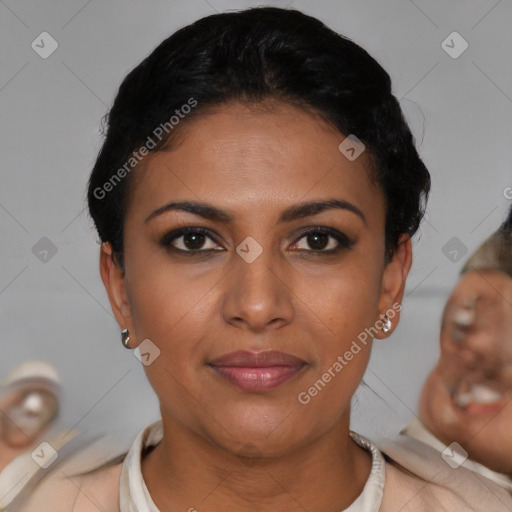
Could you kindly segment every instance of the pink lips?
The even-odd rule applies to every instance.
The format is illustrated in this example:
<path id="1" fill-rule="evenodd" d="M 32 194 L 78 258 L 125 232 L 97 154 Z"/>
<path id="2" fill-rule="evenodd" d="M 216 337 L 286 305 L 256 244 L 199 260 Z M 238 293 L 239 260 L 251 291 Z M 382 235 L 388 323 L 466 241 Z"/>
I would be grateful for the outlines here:
<path id="1" fill-rule="evenodd" d="M 269 390 L 275 388 L 289 380 L 302 370 L 307 364 L 293 355 L 272 350 L 263 352 L 236 351 L 220 357 L 209 363 L 209 366 L 221 376 L 245 391 L 257 392 Z"/>

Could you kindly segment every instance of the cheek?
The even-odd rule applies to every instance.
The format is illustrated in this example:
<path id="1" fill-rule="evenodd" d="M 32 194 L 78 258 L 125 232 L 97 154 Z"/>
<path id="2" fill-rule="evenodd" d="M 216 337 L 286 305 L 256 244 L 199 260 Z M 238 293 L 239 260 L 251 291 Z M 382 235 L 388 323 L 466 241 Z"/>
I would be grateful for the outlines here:
<path id="1" fill-rule="evenodd" d="M 314 345 L 315 365 L 309 379 L 305 380 L 298 399 L 307 409 L 312 416 L 314 410 L 326 421 L 344 410 L 349 404 L 352 396 L 359 385 L 368 363 L 373 337 L 376 333 L 375 323 L 378 318 L 377 306 L 380 280 L 378 270 L 364 274 L 356 271 L 354 266 L 345 269 L 341 268 L 334 278 L 332 272 L 323 279 L 302 279 L 296 294 L 301 297 L 301 309 L 307 320 L 304 324 L 304 330 L 309 329 L 311 340 Z"/>
<path id="2" fill-rule="evenodd" d="M 127 284 L 132 314 L 138 341 L 149 337 L 155 344 L 167 347 L 170 341 L 179 337 L 183 330 L 188 330 L 189 338 L 193 338 L 193 331 L 201 326 L 201 322 L 205 317 L 203 313 L 207 309 L 213 293 L 221 275 L 215 272 L 207 272 L 201 275 L 182 269 L 178 266 L 173 266 L 163 257 L 143 259 L 139 261 L 148 261 L 147 266 L 134 264 L 130 275 L 127 268 Z"/>
<path id="3" fill-rule="evenodd" d="M 380 283 L 380 274 L 377 269 L 372 269 L 370 265 L 363 268 L 353 266 L 341 269 L 335 276 L 331 275 L 326 277 L 322 292 L 317 292 L 317 301 L 322 305 L 318 308 L 328 320 L 334 339 L 339 340 L 339 344 L 343 345 L 348 341 L 357 338 L 360 334 L 370 330 L 375 334 L 375 323 L 379 319 L 378 310 Z"/>
<path id="4" fill-rule="evenodd" d="M 311 296 L 309 304 L 316 315 L 310 315 L 311 321 L 315 321 L 315 317 L 323 321 L 319 326 L 316 333 L 311 332 L 314 341 L 321 368 L 330 367 L 338 357 L 346 355 L 346 359 L 354 369 L 360 366 L 364 368 L 367 357 L 365 353 L 371 344 L 372 337 L 377 331 L 375 325 L 378 318 L 376 297 L 377 291 L 373 285 L 361 286 L 361 282 L 351 277 L 345 278 L 341 277 L 334 283 L 332 278 L 323 293 L 317 293 L 316 299 Z"/>
<path id="5" fill-rule="evenodd" d="M 456 428 L 459 424 L 459 419 L 454 412 L 451 397 L 446 388 L 444 380 L 444 373 L 441 369 L 442 376 L 439 375 L 440 370 L 436 370 L 438 372 L 430 374 L 425 383 L 420 398 L 420 408 L 422 419 L 427 420 L 436 435 L 449 435 L 452 428 Z"/>
<path id="6" fill-rule="evenodd" d="M 153 261 L 148 271 L 141 270 L 132 273 L 129 285 L 129 293 L 137 342 L 147 339 L 151 340 L 159 349 L 158 358 L 144 368 L 147 378 L 165 410 L 171 410 L 185 422 L 193 422 L 194 414 L 201 415 L 201 409 L 194 413 L 195 406 L 202 403 L 201 385 L 196 378 L 197 372 L 203 363 L 202 355 L 204 351 L 203 342 L 210 338 L 212 302 L 216 283 L 221 276 L 205 275 L 201 278 L 192 277 L 190 273 L 178 271 L 165 264 Z"/>

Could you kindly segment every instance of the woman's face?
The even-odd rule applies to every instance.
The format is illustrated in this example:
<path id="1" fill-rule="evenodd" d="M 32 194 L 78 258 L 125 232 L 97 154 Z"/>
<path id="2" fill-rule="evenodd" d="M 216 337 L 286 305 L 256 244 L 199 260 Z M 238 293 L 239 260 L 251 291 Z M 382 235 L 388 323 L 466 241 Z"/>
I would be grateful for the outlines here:
<path id="1" fill-rule="evenodd" d="M 312 442 L 341 422 L 348 426 L 350 400 L 364 373 L 370 353 L 371 339 L 364 330 L 381 326 L 380 317 L 402 298 L 404 281 L 410 265 L 410 239 L 405 237 L 392 261 L 386 265 L 384 253 L 385 201 L 381 190 L 369 179 L 369 160 L 364 152 L 351 161 L 337 148 L 345 137 L 319 118 L 287 104 L 275 103 L 272 109 L 257 111 L 233 102 L 180 126 L 180 137 L 170 150 L 151 154 L 135 172 L 125 223 L 124 247 L 125 275 L 112 264 L 107 243 L 103 246 L 101 260 L 102 275 L 121 328 L 129 328 L 133 346 L 145 341 L 146 374 L 160 401 L 164 426 L 171 421 L 236 454 L 251 449 L 275 455 Z M 175 203 L 202 204 L 193 212 L 171 205 Z M 282 352 L 261 357 L 254 354 L 269 351 Z M 337 200 L 338 208 L 324 205 Z M 188 235 L 180 230 L 193 227 Z"/>

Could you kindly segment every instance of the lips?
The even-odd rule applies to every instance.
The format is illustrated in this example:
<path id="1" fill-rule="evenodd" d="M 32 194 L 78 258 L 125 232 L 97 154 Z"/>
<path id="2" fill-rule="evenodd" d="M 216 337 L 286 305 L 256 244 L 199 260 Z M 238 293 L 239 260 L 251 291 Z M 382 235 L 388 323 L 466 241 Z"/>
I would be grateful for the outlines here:
<path id="1" fill-rule="evenodd" d="M 497 391 L 490 388 L 489 386 L 481 385 L 473 385 L 468 392 L 464 393 L 459 393 L 457 396 L 457 402 L 459 406 L 464 407 L 471 403 L 475 403 L 486 404 L 495 403 L 501 401 L 503 395 Z"/>
<path id="2" fill-rule="evenodd" d="M 467 391 L 454 393 L 454 401 L 457 406 L 469 413 L 476 414 L 495 414 L 503 408 L 504 404 L 504 394 L 489 386 L 482 384 L 473 384 Z"/>
<path id="3" fill-rule="evenodd" d="M 227 381 L 245 391 L 254 392 L 260 392 L 273 389 L 290 380 L 307 366 L 306 362 L 292 355 L 277 351 L 271 350 L 261 352 L 239 351 L 227 354 L 213 360 L 207 364 L 218 375 Z"/>

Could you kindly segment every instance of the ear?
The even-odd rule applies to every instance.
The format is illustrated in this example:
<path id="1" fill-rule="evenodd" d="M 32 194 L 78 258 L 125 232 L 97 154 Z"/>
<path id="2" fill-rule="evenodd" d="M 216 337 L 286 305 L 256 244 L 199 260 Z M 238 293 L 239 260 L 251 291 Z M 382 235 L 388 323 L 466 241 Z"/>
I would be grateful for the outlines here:
<path id="1" fill-rule="evenodd" d="M 411 239 L 408 234 L 402 234 L 399 239 L 397 247 L 391 259 L 385 266 L 381 282 L 381 290 L 378 307 L 379 313 L 379 323 L 386 314 L 392 322 L 391 330 L 385 333 L 381 328 L 375 337 L 379 339 L 386 338 L 398 324 L 402 307 L 401 305 L 404 293 L 406 279 L 412 264 L 412 248 Z"/>
<path id="2" fill-rule="evenodd" d="M 111 244 L 108 241 L 101 244 L 100 255 L 100 274 L 104 285 L 108 295 L 112 310 L 121 330 L 127 328 L 130 334 L 130 338 L 134 341 L 135 330 L 132 317 L 131 308 L 126 287 L 125 274 L 118 264 L 115 260 Z"/>

